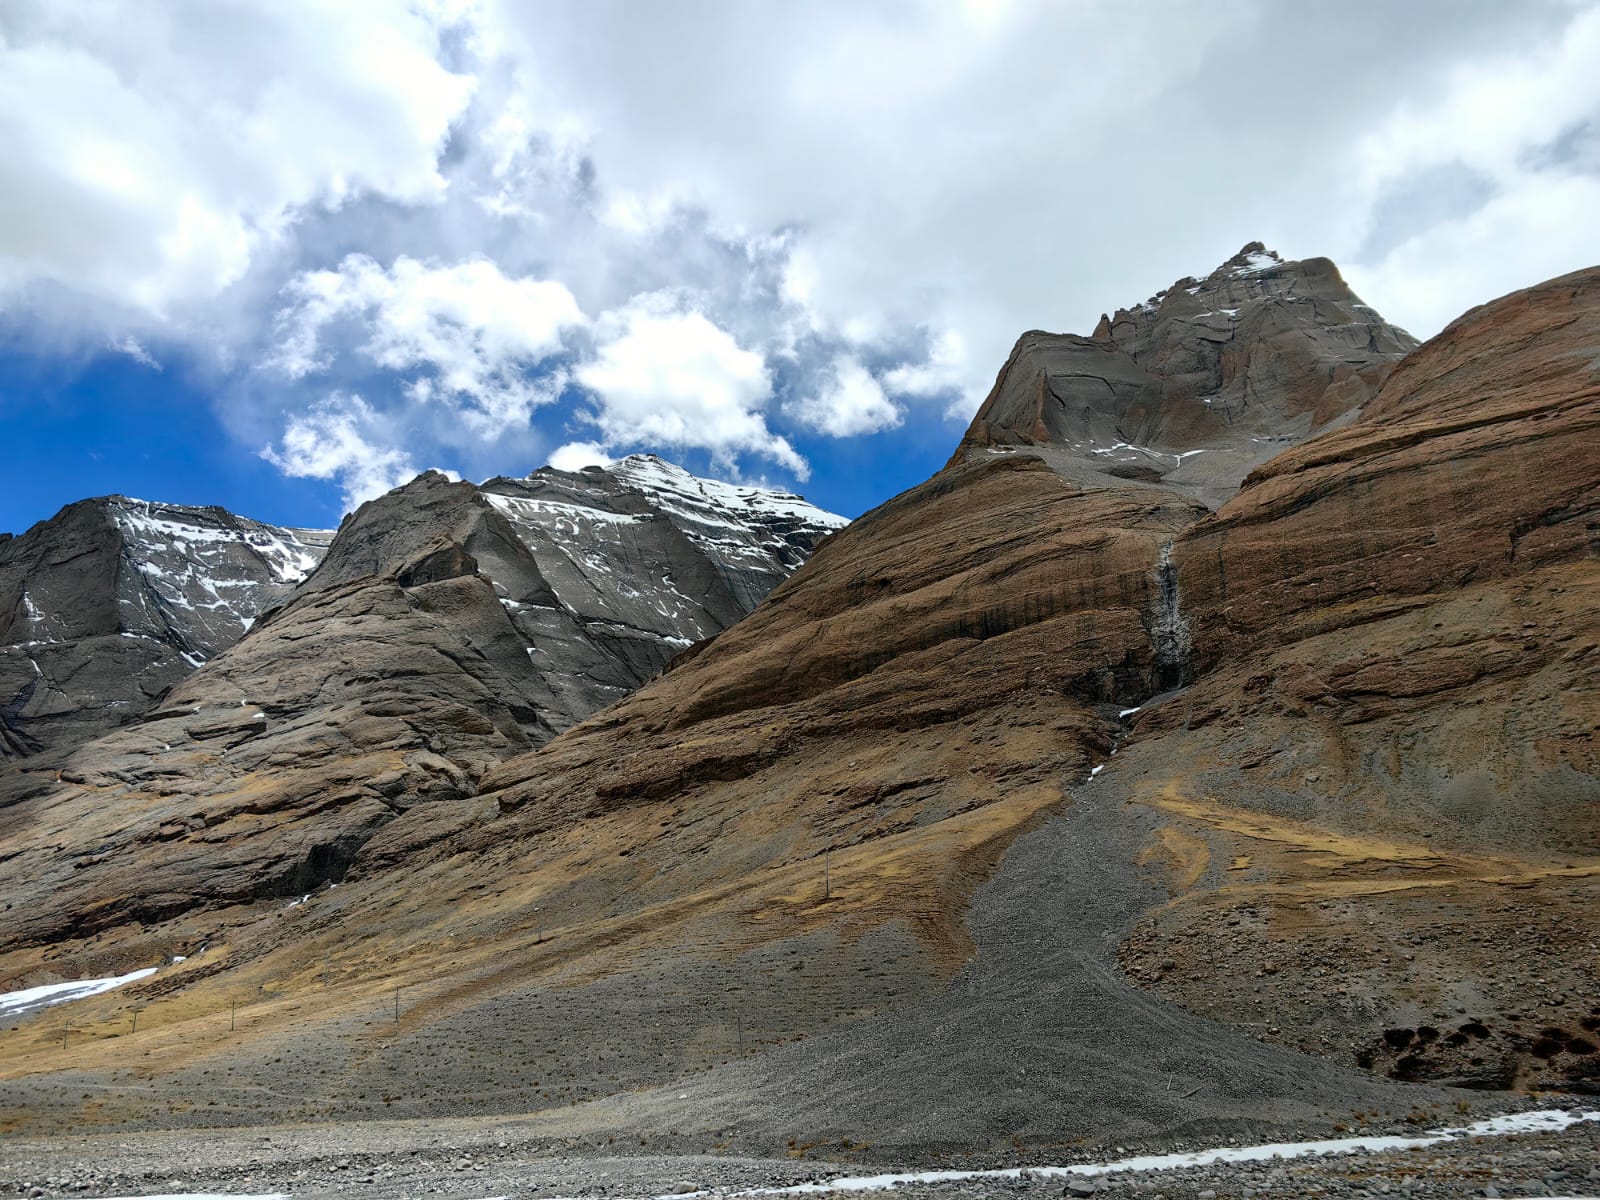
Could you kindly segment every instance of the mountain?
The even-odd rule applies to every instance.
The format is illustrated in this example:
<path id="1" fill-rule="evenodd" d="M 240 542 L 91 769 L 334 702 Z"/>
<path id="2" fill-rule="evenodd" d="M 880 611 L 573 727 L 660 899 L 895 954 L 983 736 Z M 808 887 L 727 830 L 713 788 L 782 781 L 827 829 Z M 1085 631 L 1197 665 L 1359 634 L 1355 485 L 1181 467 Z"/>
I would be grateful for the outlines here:
<path id="1" fill-rule="evenodd" d="M 239 517 L 220 508 L 170 505 L 114 496 L 77 502 L 19 536 L 0 542 L 0 756 L 8 758 L 73 744 L 134 719 L 184 676 L 237 640 L 263 608 L 298 582 L 317 564 L 333 534 L 329 531 L 280 528 Z"/>
<path id="2" fill-rule="evenodd" d="M 31 1129 L 98 1121 L 158 1124 L 537 1111 L 529 1126 L 563 1147 L 625 1142 L 699 1152 L 841 1146 L 853 1153 L 924 1159 L 953 1150 L 1006 1154 L 1112 1140 L 1283 1133 L 1471 1105 L 1471 1088 L 1585 1088 L 1600 1077 L 1592 886 L 1600 868 L 1597 666 L 1600 662 L 1600 378 L 1600 267 L 1485 304 L 1415 350 L 1340 378 L 1286 369 L 1244 396 L 1257 435 L 1287 438 L 1223 500 L 1225 471 L 1194 485 L 1107 474 L 1070 423 L 1021 436 L 987 404 L 949 467 L 830 537 L 744 620 L 682 654 L 636 691 L 535 747 L 498 613 L 538 594 L 529 569 L 465 568 L 512 554 L 495 505 L 434 477 L 358 512 L 296 596 L 172 695 L 145 725 L 104 737 L 14 826 L 0 884 L 17 901 L 0 981 L 108 976 L 184 956 L 147 979 L 75 1006 L 74 1045 L 56 1021 L 33 1016 L 8 1035 L 0 1097 Z M 1151 359 L 1168 417 L 1134 429 L 1113 388 L 1077 412 L 1165 446 L 1191 407 L 1217 407 Z M 1263 323 L 1232 350 L 1246 361 L 1311 361 L 1321 340 L 1315 305 L 1284 301 L 1273 311 L 1307 314 L 1298 332 Z M 1373 392 L 1311 431 L 1329 390 L 1355 378 Z M 342 574 L 340 540 L 382 572 Z M 371 668 L 350 660 L 370 637 L 388 647 Z M 339 879 L 286 902 L 290 885 Z M 262 686 L 293 703 L 257 706 Z"/>
<path id="3" fill-rule="evenodd" d="M 1048 457 L 1057 472 L 1087 486 L 1113 486 L 1116 480 L 1159 484 L 1217 506 L 1228 499 L 1251 469 L 1312 434 L 1349 419 L 1376 391 L 1395 364 L 1418 343 L 1360 301 L 1328 258 L 1286 261 L 1253 242 L 1203 279 L 1185 278 L 1141 304 L 1103 317 L 1091 337 L 1031 332 L 1020 338 L 957 451 L 955 460 L 1021 449 Z"/>
<path id="4" fill-rule="evenodd" d="M 0 808 L 0 833 L 28 835 L 0 866 L 0 890 L 14 900 L 50 896 L 13 917 L 10 938 L 40 942 L 129 920 L 157 920 L 207 905 L 295 895 L 340 878 L 367 839 L 413 804 L 475 796 L 479 776 L 506 757 L 536 746 L 661 670 L 680 651 L 731 622 L 801 563 L 819 540 L 846 522 L 788 494 L 700 480 L 654 457 L 643 456 L 573 474 L 543 469 L 522 480 L 494 479 L 480 487 L 429 472 L 348 516 L 318 564 L 293 592 L 261 610 L 246 636 L 155 700 L 136 722 L 73 749 L 45 770 L 14 774 L 5 789 L 16 801 Z"/>

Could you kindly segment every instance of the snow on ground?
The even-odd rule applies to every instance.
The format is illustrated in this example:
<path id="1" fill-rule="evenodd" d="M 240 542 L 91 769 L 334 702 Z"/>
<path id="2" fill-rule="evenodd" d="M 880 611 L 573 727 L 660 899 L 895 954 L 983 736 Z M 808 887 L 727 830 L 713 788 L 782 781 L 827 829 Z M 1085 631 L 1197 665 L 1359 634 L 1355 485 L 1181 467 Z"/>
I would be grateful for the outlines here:
<path id="1" fill-rule="evenodd" d="M 147 977 L 155 973 L 156 967 L 137 970 L 121 976 L 43 985 L 7 993 L 0 993 L 0 1018 L 14 1017 L 58 1004 L 100 994 Z"/>
<path id="2" fill-rule="evenodd" d="M 1600 1111 L 1540 1110 L 1485 1119 L 1466 1126 L 1447 1128 L 1411 1136 L 1368 1136 L 1219 1148 L 1194 1152 L 1140 1156 L 1103 1163 L 968 1171 L 946 1170 L 836 1178 L 785 1187 L 755 1189 L 734 1193 L 734 1197 L 814 1194 L 838 1191 L 880 1191 L 905 1184 L 1022 1178 L 1044 1179 L 1077 1176 L 1095 1176 L 1127 1171 L 1151 1171 L 1211 1165 L 1216 1163 L 1251 1162 L 1374 1151 L 1421 1148 L 1464 1138 L 1561 1131 L 1579 1123 L 1600 1120 Z"/>
<path id="3" fill-rule="evenodd" d="M 608 469 L 612 475 L 643 493 L 669 514 L 681 515 L 704 524 L 722 524 L 742 530 L 761 517 L 781 517 L 832 529 L 843 528 L 850 520 L 818 508 L 797 495 L 773 489 L 728 483 L 697 477 L 682 468 L 652 455 L 638 454 L 613 462 Z"/>
<path id="4" fill-rule="evenodd" d="M 317 566 L 335 531 L 279 528 L 214 509 L 156 503 L 124 497 L 112 497 L 108 509 L 123 532 L 128 559 L 163 605 L 195 611 L 211 609 L 247 629 L 261 605 L 263 587 L 288 587 L 301 581 Z M 247 566 L 252 558 L 260 570 Z"/>

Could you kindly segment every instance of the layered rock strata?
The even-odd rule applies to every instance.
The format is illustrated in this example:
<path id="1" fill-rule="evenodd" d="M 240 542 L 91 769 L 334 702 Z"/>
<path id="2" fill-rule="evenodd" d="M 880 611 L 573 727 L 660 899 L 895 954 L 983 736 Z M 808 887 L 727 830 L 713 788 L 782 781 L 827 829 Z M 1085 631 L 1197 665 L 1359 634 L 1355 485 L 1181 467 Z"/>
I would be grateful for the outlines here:
<path id="1" fill-rule="evenodd" d="M 342 877 L 360 847 L 398 814 L 418 804 L 475 796 L 481 774 L 508 757 L 536 746 L 659 671 L 676 653 L 735 619 L 843 521 L 786 494 L 703 481 L 654 458 L 640 457 L 606 471 L 538 472 L 523 480 L 494 479 L 481 488 L 429 472 L 348 517 L 319 565 L 288 598 L 260 613 L 248 636 L 171 689 L 136 723 L 79 747 L 48 773 L 14 777 L 0 823 L 14 850 L 0 865 L 0 888 L 19 910 L 4 934 L 13 943 L 49 941 L 130 921 L 154 921 L 196 908 L 298 894 Z"/>
<path id="2" fill-rule="evenodd" d="M 1591 923 L 1600 852 L 1600 382 L 1600 269 L 1559 278 L 1470 311 L 1405 360 L 1355 422 L 1286 453 L 1252 474 L 1237 498 L 1178 538 L 1173 554 L 1192 643 L 1193 686 L 1180 698 L 1136 717 L 1138 737 L 1164 765 L 1145 794 L 1241 869 L 1137 938 L 1129 962 L 1194 1009 L 1240 1020 L 1250 994 L 1184 964 L 1249 960 L 1256 989 L 1274 997 L 1275 1024 L 1299 1045 L 1333 1047 L 1385 1072 L 1496 1087 L 1599 1079 L 1600 952 Z M 1304 984 L 1319 963 L 1339 964 L 1335 1001 Z"/>

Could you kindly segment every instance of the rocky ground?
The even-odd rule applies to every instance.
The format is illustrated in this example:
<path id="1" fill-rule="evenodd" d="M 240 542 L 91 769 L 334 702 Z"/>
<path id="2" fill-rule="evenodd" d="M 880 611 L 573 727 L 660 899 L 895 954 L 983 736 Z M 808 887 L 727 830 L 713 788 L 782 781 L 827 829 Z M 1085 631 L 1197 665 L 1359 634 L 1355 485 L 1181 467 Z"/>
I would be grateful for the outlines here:
<path id="1" fill-rule="evenodd" d="M 700 1192 L 734 1195 L 760 1189 L 853 1193 L 877 1172 L 906 1169 L 962 1172 L 1024 1167 L 1019 1176 L 895 1182 L 893 1191 L 915 1200 L 964 1200 L 1001 1195 L 1043 1197 L 1092 1195 L 1185 1198 L 1344 1196 L 1575 1196 L 1600 1194 L 1600 1121 L 1590 1120 L 1559 1132 L 1458 1139 L 1425 1147 L 1162 1169 L 1113 1166 L 1140 1155 L 1206 1148 L 1201 1143 L 1078 1147 L 1023 1147 L 1008 1156 L 934 1155 L 922 1165 L 874 1163 L 868 1146 L 796 1146 L 785 1159 L 753 1158 L 671 1145 L 624 1145 L 612 1139 L 553 1139 L 535 1135 L 524 1118 L 286 1126 L 254 1131 L 127 1134 L 18 1141 L 7 1144 L 0 1194 L 27 1197 L 137 1195 L 207 1192 L 386 1198 L 421 1195 L 649 1197 Z M 1372 1123 L 1362 1133 L 1416 1138 L 1419 1127 L 1403 1121 Z M 1114 1168 L 1103 1173 L 1065 1176 L 1049 1167 L 1094 1163 Z"/>

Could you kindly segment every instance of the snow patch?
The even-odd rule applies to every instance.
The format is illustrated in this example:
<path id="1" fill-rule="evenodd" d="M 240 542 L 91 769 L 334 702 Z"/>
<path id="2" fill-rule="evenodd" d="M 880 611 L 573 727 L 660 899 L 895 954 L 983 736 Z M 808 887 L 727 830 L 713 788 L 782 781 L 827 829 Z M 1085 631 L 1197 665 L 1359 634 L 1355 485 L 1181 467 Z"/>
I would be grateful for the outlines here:
<path id="1" fill-rule="evenodd" d="M 152 967 L 138 970 L 120 976 L 43 985 L 6 993 L 0 993 L 0 1018 L 14 1017 L 58 1004 L 85 998 L 103 993 L 147 977 L 155 973 L 158 968 Z"/>
<path id="2" fill-rule="evenodd" d="M 944 1170 L 836 1178 L 784 1187 L 761 1188 L 732 1193 L 733 1197 L 881 1191 L 908 1184 L 1030 1178 L 1043 1179 L 1168 1170 L 1224 1163 L 1255 1162 L 1377 1151 L 1422 1148 L 1465 1138 L 1562 1131 L 1583 1122 L 1600 1121 L 1600 1111 L 1543 1110 L 1485 1119 L 1466 1126 L 1447 1128 L 1413 1136 L 1368 1136 L 1219 1148 L 1194 1152 L 1139 1156 L 1099 1163 L 967 1171 Z"/>

